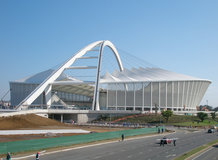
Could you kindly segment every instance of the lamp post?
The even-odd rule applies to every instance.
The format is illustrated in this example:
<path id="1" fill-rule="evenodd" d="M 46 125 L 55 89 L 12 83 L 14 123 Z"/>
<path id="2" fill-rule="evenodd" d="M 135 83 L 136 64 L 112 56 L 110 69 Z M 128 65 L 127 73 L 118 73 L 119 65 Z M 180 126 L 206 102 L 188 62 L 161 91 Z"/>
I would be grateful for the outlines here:
<path id="1" fill-rule="evenodd" d="M 160 114 L 160 118 L 159 116 L 160 123 L 160 127 L 161 125 L 161 111 Z"/>
<path id="2" fill-rule="evenodd" d="M 111 129 L 111 113 L 110 116 L 110 121 L 109 126 Z"/>

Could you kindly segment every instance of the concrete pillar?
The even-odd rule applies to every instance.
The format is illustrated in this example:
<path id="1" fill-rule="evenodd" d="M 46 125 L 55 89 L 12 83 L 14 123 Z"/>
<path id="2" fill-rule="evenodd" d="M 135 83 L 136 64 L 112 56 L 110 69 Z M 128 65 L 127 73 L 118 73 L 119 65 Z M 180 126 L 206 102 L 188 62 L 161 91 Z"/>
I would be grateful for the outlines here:
<path id="1" fill-rule="evenodd" d="M 158 85 L 159 95 L 159 102 L 157 103 L 159 103 L 158 107 L 159 107 L 158 111 L 161 112 L 160 105 L 161 107 L 160 102 L 160 95 L 161 97 L 160 90 L 160 81 Z"/>
<path id="2" fill-rule="evenodd" d="M 61 114 L 61 123 L 63 123 L 63 114 Z"/>
<path id="3" fill-rule="evenodd" d="M 144 111 L 144 83 L 142 83 L 142 111 Z"/>
<path id="4" fill-rule="evenodd" d="M 89 119 L 87 114 L 77 114 L 77 123 L 80 124 L 87 123 Z"/>
<path id="5" fill-rule="evenodd" d="M 152 106 L 153 106 L 152 102 L 153 104 L 152 98 L 152 94 L 153 86 L 151 81 L 151 87 L 150 85 L 151 89 L 150 87 L 151 97 L 151 103 L 150 110 L 151 114 L 153 111 Z"/>
<path id="6" fill-rule="evenodd" d="M 83 124 L 91 121 L 97 118 L 98 116 L 98 114 L 77 114 L 77 123 L 79 124 Z"/>

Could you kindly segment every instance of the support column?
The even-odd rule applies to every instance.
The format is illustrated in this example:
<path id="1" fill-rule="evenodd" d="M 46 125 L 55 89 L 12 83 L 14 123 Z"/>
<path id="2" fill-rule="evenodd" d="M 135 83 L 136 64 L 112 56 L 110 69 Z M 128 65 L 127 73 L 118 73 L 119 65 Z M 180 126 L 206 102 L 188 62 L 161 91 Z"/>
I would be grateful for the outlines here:
<path id="1" fill-rule="evenodd" d="M 135 83 L 133 83 L 134 96 L 134 104 L 133 109 L 135 112 Z"/>
<path id="2" fill-rule="evenodd" d="M 197 89 L 197 82 L 194 82 L 193 81 L 194 85 L 193 89 L 194 87 L 193 91 L 194 89 L 193 94 L 193 98 L 191 106 L 192 106 L 192 110 L 196 109 L 194 108 L 196 107 L 194 101 L 195 103 Z"/>
<path id="3" fill-rule="evenodd" d="M 127 87 L 125 87 L 125 111 L 126 109 L 126 93 Z M 125 84 L 126 86 L 128 85 L 126 84 Z"/>
<path id="4" fill-rule="evenodd" d="M 165 96 L 166 100 L 165 98 L 166 101 L 165 108 L 167 111 L 167 81 L 166 84 L 166 98 Z"/>
<path id="5" fill-rule="evenodd" d="M 178 111 L 179 106 L 179 102 L 180 98 L 179 100 L 180 96 L 179 91 L 180 85 L 179 84 L 180 84 L 178 80 L 178 93 L 177 96 L 178 94 L 177 99 L 177 113 Z"/>
<path id="6" fill-rule="evenodd" d="M 159 103 L 158 101 L 159 105 L 159 113 L 161 111 L 160 106 L 160 94 L 161 96 L 160 91 L 160 81 L 158 87 L 159 85 Z"/>
<path id="7" fill-rule="evenodd" d="M 196 92 L 195 103 L 194 101 L 195 108 L 198 104 L 198 99 L 200 90 L 201 82 L 199 82 L 201 81 L 197 82 L 197 88 Z M 195 109 L 196 111 L 196 108 Z"/>
<path id="8" fill-rule="evenodd" d="M 144 111 L 144 83 L 142 83 L 142 111 Z"/>
<path id="9" fill-rule="evenodd" d="M 185 111 L 188 107 L 189 109 L 188 102 L 190 98 L 189 89 L 190 91 L 190 82 L 188 82 L 188 84 L 186 96 L 186 105 L 185 103 L 186 107 L 185 105 Z"/>
<path id="10" fill-rule="evenodd" d="M 186 83 L 184 80 L 183 84 L 183 88 L 182 99 L 182 106 L 181 106 L 183 109 L 184 105 L 184 91 Z"/>
<path id="11" fill-rule="evenodd" d="M 172 93 L 172 106 L 173 112 L 175 107 L 174 104 L 174 82 L 172 82 L 172 91 L 171 89 Z"/>
<path id="12" fill-rule="evenodd" d="M 150 89 L 151 93 L 151 106 L 150 110 L 151 114 L 153 110 L 152 107 L 152 102 L 153 104 L 152 99 L 152 91 L 153 87 L 152 86 L 152 81 L 151 83 L 151 91 Z"/>
<path id="13" fill-rule="evenodd" d="M 95 86 L 93 99 L 92 110 L 100 110 L 99 103 L 99 86 L 100 74 L 101 66 L 102 54 L 104 46 L 104 41 L 101 45 L 98 59 L 98 64 L 97 68 L 96 81 Z"/>
<path id="14" fill-rule="evenodd" d="M 108 110 L 108 100 L 109 96 L 108 91 L 108 83 L 107 86 L 107 99 L 106 104 L 107 102 L 106 106 Z"/>
<path id="15" fill-rule="evenodd" d="M 193 90 L 194 82 L 193 81 L 189 82 L 191 83 L 190 86 L 191 84 L 191 89 L 189 93 L 190 93 L 190 94 L 189 98 L 190 96 L 188 104 L 188 109 L 190 112 L 192 105 L 193 97 L 194 93 L 193 95 Z"/>
<path id="16" fill-rule="evenodd" d="M 63 123 L 63 114 L 61 114 L 61 123 Z"/>

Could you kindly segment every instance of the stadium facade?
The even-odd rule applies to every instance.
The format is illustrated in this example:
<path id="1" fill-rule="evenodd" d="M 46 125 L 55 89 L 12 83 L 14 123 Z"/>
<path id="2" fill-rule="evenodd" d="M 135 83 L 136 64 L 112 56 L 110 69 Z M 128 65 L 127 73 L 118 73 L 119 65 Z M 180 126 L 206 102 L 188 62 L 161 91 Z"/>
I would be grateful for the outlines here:
<path id="1" fill-rule="evenodd" d="M 196 106 L 198 106 L 202 99 L 211 81 L 184 75 L 158 68 L 143 68 L 143 67 L 128 69 L 123 68 L 122 62 L 116 49 L 110 41 L 99 41 L 92 43 L 79 51 L 57 69 L 55 70 L 48 70 L 23 79 L 10 82 L 11 98 L 11 105 L 15 106 L 18 110 L 38 107 L 66 109 L 70 109 L 109 110 L 128 110 L 149 111 L 160 110 L 187 111 L 196 111 Z M 119 68 L 112 73 L 106 73 L 102 76 L 100 76 L 101 66 L 101 59 L 103 55 L 103 51 L 106 46 L 110 48 L 116 58 Z M 83 81 L 71 76 L 65 74 L 64 71 L 78 69 L 86 70 L 91 69 L 96 69 L 96 77 L 95 81 Z M 94 66 L 74 66 L 75 61 L 79 59 L 97 59 L 98 63 Z M 94 51 L 98 53 L 98 57 L 86 56 L 87 53 Z"/>

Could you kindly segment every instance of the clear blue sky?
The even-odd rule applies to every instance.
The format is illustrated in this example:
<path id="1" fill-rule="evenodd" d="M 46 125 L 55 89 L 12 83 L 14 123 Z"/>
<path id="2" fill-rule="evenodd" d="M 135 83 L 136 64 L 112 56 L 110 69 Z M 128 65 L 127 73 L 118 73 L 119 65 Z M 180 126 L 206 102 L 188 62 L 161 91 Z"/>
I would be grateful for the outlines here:
<path id="1" fill-rule="evenodd" d="M 213 81 L 201 103 L 206 105 L 206 100 L 214 107 L 218 106 L 218 0 L 212 0 L 136 0 L 42 0 L 0 0 L 0 53 L 1 57 L 0 66 L 0 99 L 9 88 L 9 82 L 18 79 L 34 74 L 52 67 L 64 61 L 81 48 L 94 41 L 101 40 L 110 40 L 115 46 L 124 50 L 158 66 L 165 69 L 180 73 Z"/>

